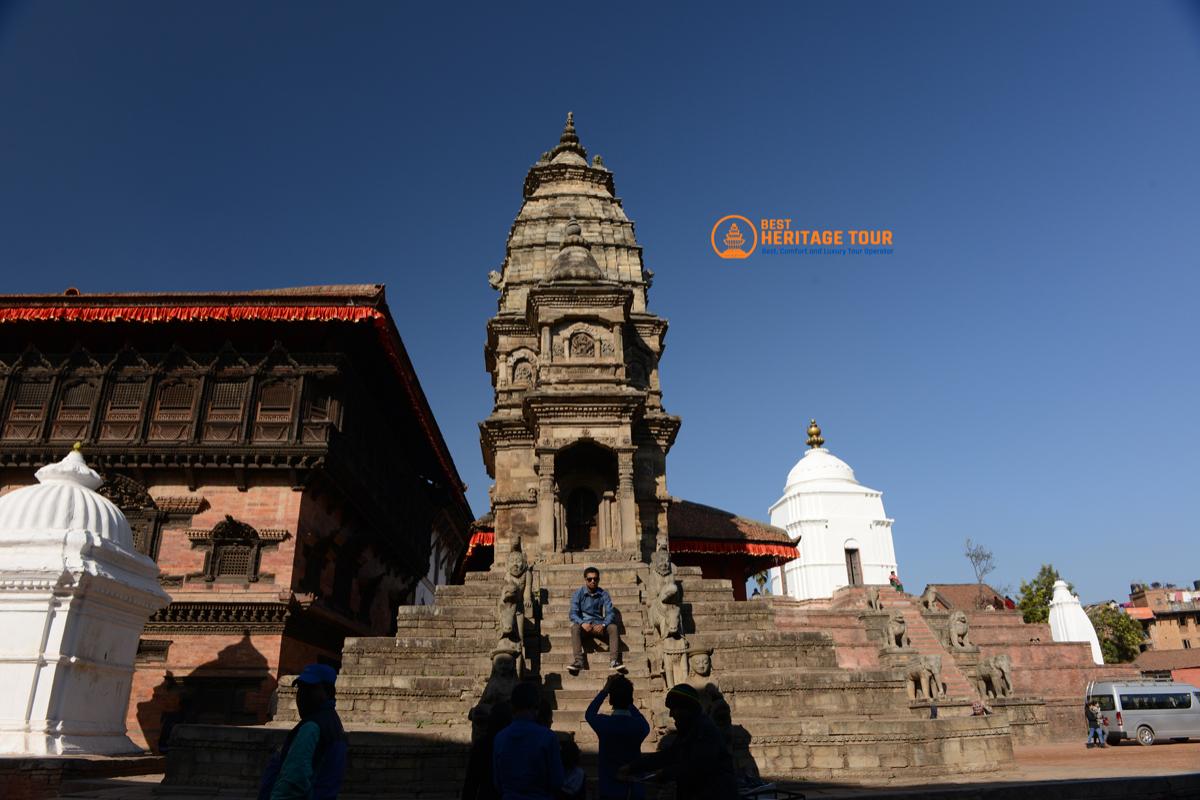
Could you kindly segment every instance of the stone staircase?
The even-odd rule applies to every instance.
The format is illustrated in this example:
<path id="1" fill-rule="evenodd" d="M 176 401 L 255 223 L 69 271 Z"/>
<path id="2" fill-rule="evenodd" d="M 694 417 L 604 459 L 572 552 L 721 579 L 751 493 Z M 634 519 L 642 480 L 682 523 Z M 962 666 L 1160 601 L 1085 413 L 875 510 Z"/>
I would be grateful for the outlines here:
<path id="1" fill-rule="evenodd" d="M 899 610 L 903 613 L 912 646 L 919 655 L 941 657 L 941 676 L 947 698 L 974 700 L 977 694 L 973 681 L 968 678 L 958 666 L 955 660 L 945 647 L 940 636 L 930 628 L 920 610 L 911 596 L 897 593 L 897 598 L 889 598 L 892 607 Z"/>

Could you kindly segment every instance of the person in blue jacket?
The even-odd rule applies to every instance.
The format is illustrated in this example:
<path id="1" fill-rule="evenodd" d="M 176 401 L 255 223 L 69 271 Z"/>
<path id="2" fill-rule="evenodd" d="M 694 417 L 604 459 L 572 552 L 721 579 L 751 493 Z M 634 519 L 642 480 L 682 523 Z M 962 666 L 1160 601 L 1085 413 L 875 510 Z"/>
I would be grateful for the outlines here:
<path id="1" fill-rule="evenodd" d="M 630 680 L 620 673 L 610 676 L 605 686 L 595 697 L 585 712 L 585 720 L 597 734 L 599 745 L 599 800 L 643 800 L 644 786 L 618 780 L 616 771 L 639 757 L 642 743 L 650 732 L 650 725 L 633 702 L 634 689 Z M 600 710 L 606 697 L 612 709 L 612 714 L 601 714 Z"/>
<path id="2" fill-rule="evenodd" d="M 538 684 L 529 681 L 516 684 L 511 693 L 512 722 L 497 734 L 493 748 L 493 780 L 502 800 L 555 800 L 565 778 L 558 738 L 550 729 L 536 721 L 542 693 Z"/>
<path id="3" fill-rule="evenodd" d="M 282 749 L 269 763 L 260 785 L 259 800 L 335 800 L 339 794 L 347 763 L 348 742 L 335 706 L 335 685 L 337 674 L 332 667 L 322 664 L 308 664 L 294 682 L 297 689 L 296 702 L 301 721 L 289 732 Z"/>
<path id="4" fill-rule="evenodd" d="M 584 584 L 573 595 L 569 612 L 574 660 L 567 670 L 573 675 L 585 667 L 582 643 L 583 635 L 596 637 L 607 636 L 612 670 L 624 671 L 620 650 L 620 639 L 615 610 L 608 592 L 599 586 L 600 572 L 596 567 L 588 567 L 584 572 Z"/>

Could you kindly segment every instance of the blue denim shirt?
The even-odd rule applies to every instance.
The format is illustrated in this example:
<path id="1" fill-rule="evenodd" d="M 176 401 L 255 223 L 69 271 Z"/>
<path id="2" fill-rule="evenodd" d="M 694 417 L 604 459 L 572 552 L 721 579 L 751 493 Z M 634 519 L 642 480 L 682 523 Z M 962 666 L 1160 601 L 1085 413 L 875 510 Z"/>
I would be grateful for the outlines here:
<path id="1" fill-rule="evenodd" d="M 577 624 L 592 623 L 599 623 L 607 626 L 613 623 L 615 619 L 613 605 L 610 597 L 606 590 L 599 588 L 594 592 L 589 592 L 586 586 L 582 586 L 574 593 L 571 603 L 569 614 L 570 621 Z"/>

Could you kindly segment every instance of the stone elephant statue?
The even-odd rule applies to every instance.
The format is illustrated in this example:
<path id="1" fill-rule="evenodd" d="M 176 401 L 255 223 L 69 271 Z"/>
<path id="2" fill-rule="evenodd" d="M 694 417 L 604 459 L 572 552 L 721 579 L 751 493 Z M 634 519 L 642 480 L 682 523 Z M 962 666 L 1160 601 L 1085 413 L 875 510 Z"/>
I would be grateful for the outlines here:
<path id="1" fill-rule="evenodd" d="M 908 696 L 910 700 L 936 700 L 942 698 L 945 694 L 940 673 L 941 661 L 941 656 L 921 656 L 910 663 L 907 675 L 907 682 Z"/>
<path id="2" fill-rule="evenodd" d="M 1012 696 L 1013 690 L 1011 676 L 1012 666 L 1010 657 L 1005 654 L 1001 654 L 982 659 L 976 669 L 976 686 L 980 697 L 986 699 L 990 697 L 999 698 Z"/>

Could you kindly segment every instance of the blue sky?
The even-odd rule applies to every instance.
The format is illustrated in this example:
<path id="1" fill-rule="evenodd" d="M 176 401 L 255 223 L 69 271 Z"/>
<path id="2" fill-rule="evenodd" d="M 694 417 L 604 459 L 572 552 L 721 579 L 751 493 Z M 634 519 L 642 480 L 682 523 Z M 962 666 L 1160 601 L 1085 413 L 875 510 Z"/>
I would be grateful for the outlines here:
<path id="1" fill-rule="evenodd" d="M 970 580 L 962 542 L 969 536 L 996 552 L 995 584 L 1015 586 L 1052 561 L 1089 601 L 1124 596 L 1131 581 L 1200 579 L 1195 504 L 1197 472 L 1197 221 L 1200 217 L 1200 11 L 1195 4 L 1157 2 L 720 4 L 515 4 L 48 2 L 0 4 L 0 226 L 6 291 L 234 289 L 335 282 L 381 282 L 478 513 L 487 510 L 476 423 L 490 411 L 490 383 L 483 367 L 484 324 L 496 305 L 485 274 L 499 266 L 527 167 L 557 140 L 565 112 L 573 109 L 584 145 L 605 157 L 656 276 L 650 307 L 672 322 L 662 369 L 666 405 L 684 421 L 667 469 L 671 493 L 764 520 L 803 444 L 808 417 L 820 420 L 830 448 L 884 495 L 907 585 Z M 882 257 L 756 256 L 741 263 L 716 259 L 707 240 L 713 221 L 726 214 L 792 217 L 801 228 L 892 228 L 896 253 Z"/>

